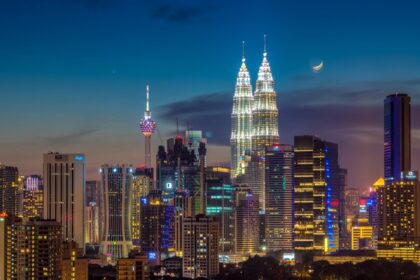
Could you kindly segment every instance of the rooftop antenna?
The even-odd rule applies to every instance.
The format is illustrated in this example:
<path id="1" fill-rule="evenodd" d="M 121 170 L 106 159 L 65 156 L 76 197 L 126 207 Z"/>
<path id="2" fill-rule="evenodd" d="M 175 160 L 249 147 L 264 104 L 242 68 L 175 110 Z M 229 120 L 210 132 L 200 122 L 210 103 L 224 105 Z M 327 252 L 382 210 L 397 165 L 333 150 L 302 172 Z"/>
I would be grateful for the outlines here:
<path id="1" fill-rule="evenodd" d="M 245 41 L 242 41 L 242 62 L 245 62 Z"/>

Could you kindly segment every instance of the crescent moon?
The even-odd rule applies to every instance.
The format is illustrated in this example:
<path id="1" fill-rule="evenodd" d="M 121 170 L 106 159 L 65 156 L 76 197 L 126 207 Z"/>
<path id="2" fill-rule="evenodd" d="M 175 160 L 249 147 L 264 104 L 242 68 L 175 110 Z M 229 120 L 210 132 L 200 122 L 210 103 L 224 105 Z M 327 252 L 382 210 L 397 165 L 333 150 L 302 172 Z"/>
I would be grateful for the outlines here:
<path id="1" fill-rule="evenodd" d="M 323 61 L 320 61 L 322 62 L 318 65 L 312 67 L 312 69 L 314 72 L 318 72 L 322 69 L 324 65 Z"/>

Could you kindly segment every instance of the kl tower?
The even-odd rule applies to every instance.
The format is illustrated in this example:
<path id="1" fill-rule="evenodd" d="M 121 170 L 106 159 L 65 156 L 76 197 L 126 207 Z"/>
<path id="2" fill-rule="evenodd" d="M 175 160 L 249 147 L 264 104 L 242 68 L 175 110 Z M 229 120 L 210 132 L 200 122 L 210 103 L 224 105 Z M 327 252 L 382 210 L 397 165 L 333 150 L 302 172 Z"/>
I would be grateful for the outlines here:
<path id="1" fill-rule="evenodd" d="M 140 122 L 140 130 L 143 135 L 144 135 L 145 139 L 145 167 L 146 169 L 151 168 L 151 137 L 154 132 L 156 128 L 156 122 L 152 120 L 149 105 L 149 84 L 147 84 L 146 87 L 146 110 L 144 113 L 144 117 Z"/>

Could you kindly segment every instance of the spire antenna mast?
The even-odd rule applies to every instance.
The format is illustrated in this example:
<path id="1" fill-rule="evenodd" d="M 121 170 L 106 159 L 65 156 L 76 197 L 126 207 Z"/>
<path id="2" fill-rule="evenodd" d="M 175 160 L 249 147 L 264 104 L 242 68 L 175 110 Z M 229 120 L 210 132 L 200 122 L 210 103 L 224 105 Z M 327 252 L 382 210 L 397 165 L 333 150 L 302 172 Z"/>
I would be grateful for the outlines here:
<path id="1" fill-rule="evenodd" d="M 242 62 L 246 61 L 245 60 L 245 41 L 242 41 Z"/>
<path id="2" fill-rule="evenodd" d="M 150 111 L 149 104 L 149 84 L 147 81 L 146 88 L 146 112 L 149 112 Z"/>
<path id="3" fill-rule="evenodd" d="M 268 35 L 264 34 L 264 56 L 268 55 L 267 54 L 267 36 Z"/>

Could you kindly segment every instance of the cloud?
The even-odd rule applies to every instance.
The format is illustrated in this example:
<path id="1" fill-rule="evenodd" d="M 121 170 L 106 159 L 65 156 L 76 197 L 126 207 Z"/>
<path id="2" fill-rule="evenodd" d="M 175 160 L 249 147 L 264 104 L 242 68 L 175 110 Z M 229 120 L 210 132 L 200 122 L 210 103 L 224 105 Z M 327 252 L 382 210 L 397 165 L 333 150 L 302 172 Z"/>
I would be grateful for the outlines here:
<path id="1" fill-rule="evenodd" d="M 152 13 L 152 18 L 158 19 L 165 20 L 170 22 L 183 23 L 189 22 L 196 19 L 209 14 L 215 11 L 216 7 L 212 5 L 208 5 L 201 3 L 201 1 L 199 5 L 184 6 L 176 5 L 172 3 L 168 3 L 162 4 L 155 8 Z"/>
<path id="2" fill-rule="evenodd" d="M 57 136 L 48 137 L 44 137 L 45 140 L 51 145 L 63 145 L 80 141 L 80 138 L 93 134 L 98 131 L 99 131 L 99 129 L 87 128 L 83 128 L 68 134 Z"/>

